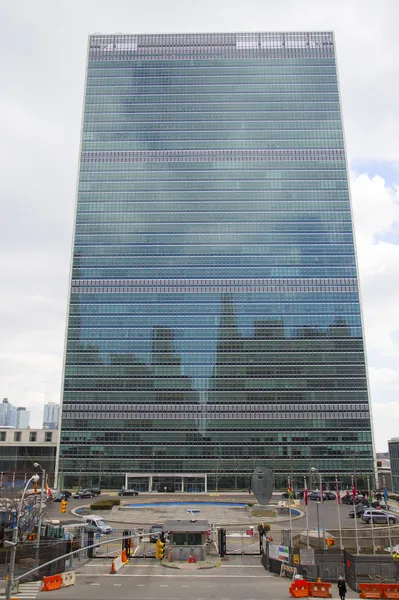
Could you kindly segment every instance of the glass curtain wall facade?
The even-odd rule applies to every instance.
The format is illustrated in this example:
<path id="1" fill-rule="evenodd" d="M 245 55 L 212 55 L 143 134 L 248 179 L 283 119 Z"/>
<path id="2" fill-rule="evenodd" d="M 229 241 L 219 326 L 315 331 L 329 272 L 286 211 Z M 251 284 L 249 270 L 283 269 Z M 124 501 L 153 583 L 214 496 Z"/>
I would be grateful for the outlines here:
<path id="1" fill-rule="evenodd" d="M 289 474 L 300 486 L 312 466 L 333 480 L 336 474 L 373 473 L 373 450 L 352 224 L 333 35 L 328 32 L 312 33 L 284 33 L 90 36 L 65 363 L 59 472 L 65 484 L 122 486 L 125 473 L 208 473 L 208 489 L 248 486 L 255 464 L 264 463 L 274 469 L 277 485 L 284 485 Z"/>

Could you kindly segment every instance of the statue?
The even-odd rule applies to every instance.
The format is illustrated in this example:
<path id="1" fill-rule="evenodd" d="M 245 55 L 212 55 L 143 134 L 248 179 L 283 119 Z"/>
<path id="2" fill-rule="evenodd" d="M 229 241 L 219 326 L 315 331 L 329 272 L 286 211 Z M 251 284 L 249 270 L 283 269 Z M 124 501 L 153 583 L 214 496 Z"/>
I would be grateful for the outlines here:
<path id="1" fill-rule="evenodd" d="M 260 505 L 268 505 L 272 496 L 273 486 L 273 472 L 269 469 L 263 466 L 257 466 L 252 476 L 251 485 L 252 490 L 256 498 Z"/>

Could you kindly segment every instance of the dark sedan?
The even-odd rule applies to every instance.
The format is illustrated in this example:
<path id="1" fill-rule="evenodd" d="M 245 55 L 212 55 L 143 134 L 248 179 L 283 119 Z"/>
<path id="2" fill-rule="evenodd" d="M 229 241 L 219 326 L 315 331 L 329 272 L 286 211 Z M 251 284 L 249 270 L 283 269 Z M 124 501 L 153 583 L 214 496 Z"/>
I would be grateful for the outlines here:
<path id="1" fill-rule="evenodd" d="M 313 491 L 309 496 L 309 500 L 313 500 L 320 501 L 322 500 L 321 492 L 315 491 Z M 323 495 L 323 499 L 326 500 L 326 494 L 324 491 Z"/>
<path id="2" fill-rule="evenodd" d="M 325 494 L 325 499 L 330 500 L 336 500 L 336 495 L 335 493 L 330 491 L 326 491 Z"/>
<path id="3" fill-rule="evenodd" d="M 80 490 L 76 492 L 73 496 L 73 498 L 77 499 L 88 498 L 93 498 L 95 495 L 92 490 L 87 489 L 85 490 Z"/>
<path id="4" fill-rule="evenodd" d="M 119 492 L 118 493 L 119 496 L 136 496 L 138 495 L 138 491 L 131 489 L 124 489 Z"/>

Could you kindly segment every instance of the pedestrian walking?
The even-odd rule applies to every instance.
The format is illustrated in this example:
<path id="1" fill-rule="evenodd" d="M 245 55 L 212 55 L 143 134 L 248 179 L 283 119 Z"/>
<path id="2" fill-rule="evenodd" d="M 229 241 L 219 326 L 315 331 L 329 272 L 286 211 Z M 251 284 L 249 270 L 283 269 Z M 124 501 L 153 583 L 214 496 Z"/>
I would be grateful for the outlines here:
<path id="1" fill-rule="evenodd" d="M 338 587 L 339 595 L 341 600 L 345 600 L 345 596 L 347 591 L 346 584 L 342 577 L 343 576 L 340 576 L 338 582 Z"/>

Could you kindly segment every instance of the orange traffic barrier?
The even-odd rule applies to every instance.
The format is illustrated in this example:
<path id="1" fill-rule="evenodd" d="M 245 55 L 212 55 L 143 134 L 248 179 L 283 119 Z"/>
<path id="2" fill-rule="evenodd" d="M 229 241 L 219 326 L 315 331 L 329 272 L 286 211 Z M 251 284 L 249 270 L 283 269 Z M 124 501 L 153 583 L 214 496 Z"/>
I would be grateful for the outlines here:
<path id="1" fill-rule="evenodd" d="M 309 582 L 309 596 L 321 598 L 331 598 L 332 594 L 330 593 L 331 583 L 323 582 L 319 582 L 313 583 Z"/>
<path id="2" fill-rule="evenodd" d="M 381 584 L 377 583 L 359 583 L 360 593 L 360 597 L 365 598 L 380 599 L 382 596 L 382 588 Z"/>
<path id="3" fill-rule="evenodd" d="M 309 595 L 309 584 L 306 580 L 302 580 L 298 579 L 300 580 L 294 580 L 291 584 L 289 588 L 289 591 L 292 597 L 295 598 L 308 597 Z"/>
<path id="4" fill-rule="evenodd" d="M 61 574 L 57 574 L 57 575 L 45 577 L 43 579 L 43 584 L 42 591 L 50 591 L 61 588 L 62 582 L 62 578 Z"/>
<path id="5" fill-rule="evenodd" d="M 194 562 L 193 561 L 192 557 L 190 554 L 188 561 L 190 563 Z"/>
<path id="6" fill-rule="evenodd" d="M 393 599 L 399 599 L 399 585 L 397 584 L 381 584 L 382 598 Z"/>

